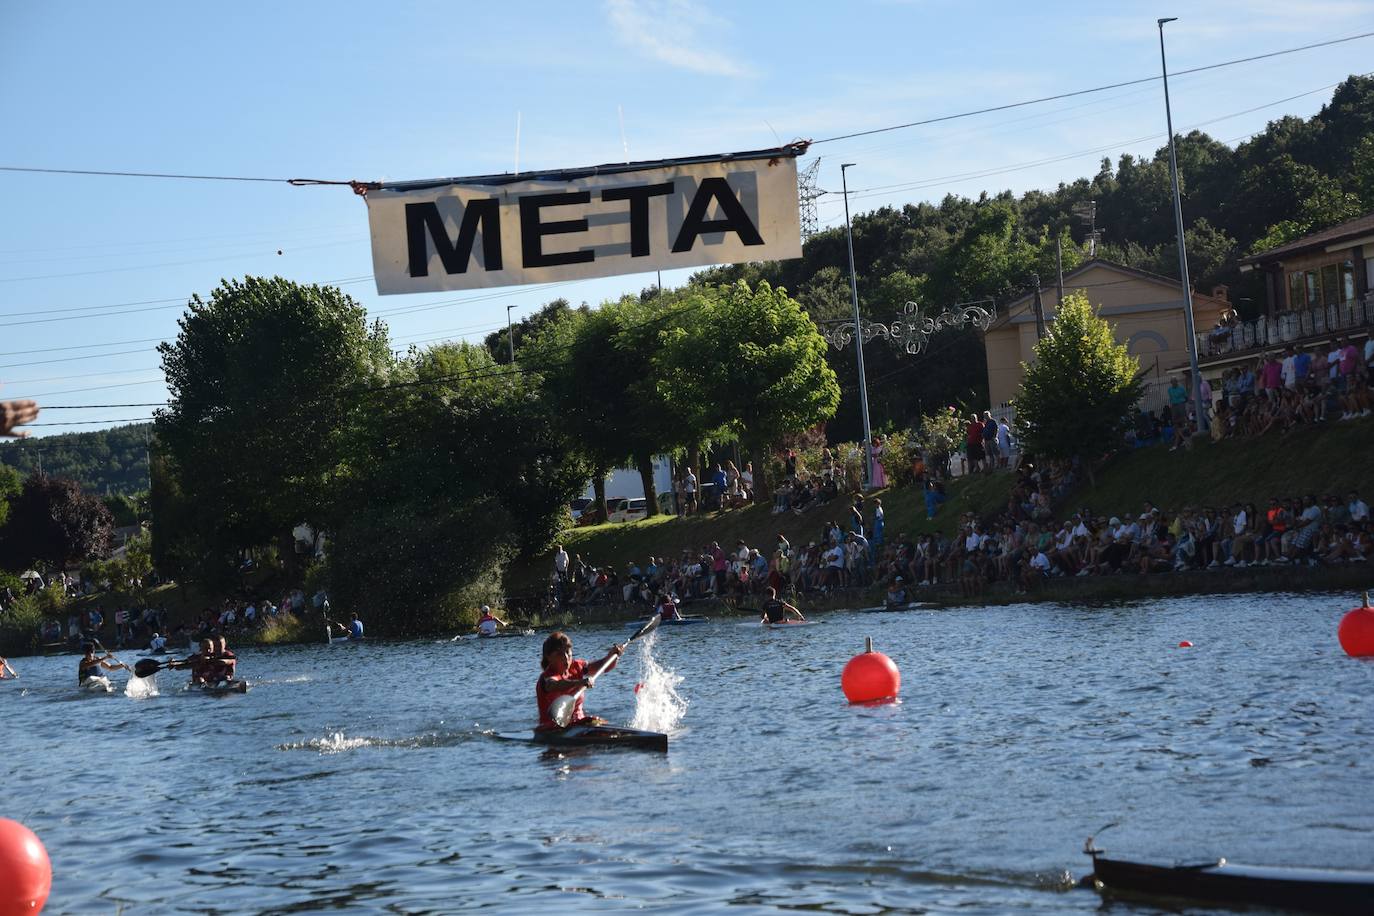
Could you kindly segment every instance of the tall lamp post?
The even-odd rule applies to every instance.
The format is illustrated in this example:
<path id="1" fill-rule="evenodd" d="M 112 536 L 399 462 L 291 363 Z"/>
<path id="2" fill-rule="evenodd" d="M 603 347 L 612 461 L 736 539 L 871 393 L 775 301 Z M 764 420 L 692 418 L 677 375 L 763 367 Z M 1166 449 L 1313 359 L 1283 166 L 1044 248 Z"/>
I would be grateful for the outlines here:
<path id="1" fill-rule="evenodd" d="M 511 365 L 514 366 L 515 360 L 515 356 L 511 318 L 511 312 L 515 305 L 507 305 L 508 331 L 508 339 Z"/>
<path id="2" fill-rule="evenodd" d="M 857 287 L 857 281 L 848 200 L 846 170 L 856 164 L 844 162 L 841 166 L 852 301 L 854 329 L 854 338 L 864 439 L 865 471 L 864 489 L 870 488 L 873 480 L 873 468 L 872 437 L 870 423 L 863 350 L 862 346 L 864 341 L 861 325 Z"/>
<path id="3" fill-rule="evenodd" d="M 1208 425 L 1207 415 L 1203 407 L 1201 389 L 1202 381 L 1198 361 L 1192 295 L 1187 260 L 1174 134 L 1171 118 L 1163 28 L 1166 23 L 1176 21 L 1177 17 L 1159 18 L 1157 24 L 1159 30 L 1164 93 L 1166 106 L 1166 118 L 1175 221 L 1181 282 L 1184 299 L 1184 311 L 1186 338 L 1193 382 L 1192 393 L 1199 431 L 1205 430 Z"/>

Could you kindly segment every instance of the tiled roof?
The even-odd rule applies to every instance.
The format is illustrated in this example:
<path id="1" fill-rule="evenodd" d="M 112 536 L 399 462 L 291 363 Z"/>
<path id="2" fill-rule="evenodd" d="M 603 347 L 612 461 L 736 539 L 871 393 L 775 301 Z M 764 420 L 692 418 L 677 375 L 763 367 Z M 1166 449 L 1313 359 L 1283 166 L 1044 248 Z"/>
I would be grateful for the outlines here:
<path id="1" fill-rule="evenodd" d="M 1240 260 L 1241 264 L 1256 264 L 1275 260 L 1313 248 L 1323 248 L 1335 242 L 1374 233 L 1374 211 L 1280 246 Z"/>

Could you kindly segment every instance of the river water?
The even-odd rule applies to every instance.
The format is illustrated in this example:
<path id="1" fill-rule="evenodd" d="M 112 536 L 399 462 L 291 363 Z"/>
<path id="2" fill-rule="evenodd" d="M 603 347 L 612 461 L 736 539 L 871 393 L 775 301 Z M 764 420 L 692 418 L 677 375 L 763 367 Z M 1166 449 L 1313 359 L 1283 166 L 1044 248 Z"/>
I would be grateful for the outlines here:
<path id="1" fill-rule="evenodd" d="M 1070 882 L 1088 871 L 1084 837 L 1115 821 L 1097 842 L 1123 858 L 1374 868 L 1374 665 L 1344 657 L 1334 632 L 1351 596 L 1250 594 L 1093 607 L 1045 604 L 880 614 L 838 611 L 812 627 L 770 631 L 729 619 L 659 631 L 646 646 L 686 705 L 667 754 L 601 751 L 554 752 L 490 735 L 529 728 L 542 635 L 497 640 L 384 642 L 243 650 L 239 667 L 252 692 L 217 699 L 178 690 L 183 674 L 159 673 L 156 697 L 81 696 L 74 686 L 75 657 L 15 660 L 23 679 L 0 684 L 6 765 L 0 813 L 28 824 L 45 841 L 55 868 L 48 913 L 277 913 L 310 911 L 448 913 L 464 909 L 700 912 L 737 911 L 1056 913 L 1098 911 L 1101 897 Z M 838 674 L 869 634 L 903 671 L 900 704 L 851 708 L 842 697 Z M 657 686 L 635 694 L 644 647 L 638 642 L 588 696 L 588 711 L 628 724 L 641 698 L 661 715 L 673 713 Z M 596 658 L 626 627 L 575 628 L 575 654 Z M 1115 913 L 1165 912 L 1137 902 L 1115 903 Z"/>

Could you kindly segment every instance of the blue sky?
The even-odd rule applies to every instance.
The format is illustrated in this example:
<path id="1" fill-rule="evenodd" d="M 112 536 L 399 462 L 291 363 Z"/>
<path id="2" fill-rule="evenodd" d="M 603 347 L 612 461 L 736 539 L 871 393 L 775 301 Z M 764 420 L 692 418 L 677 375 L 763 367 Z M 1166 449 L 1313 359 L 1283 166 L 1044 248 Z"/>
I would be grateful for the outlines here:
<path id="1" fill-rule="evenodd" d="M 680 156 L 767 147 L 798 138 L 822 138 L 1158 74 L 1157 17 L 1180 15 L 1168 28 L 1170 69 L 1179 70 L 1372 30 L 1374 0 L 1233 0 L 1164 4 L 975 3 L 934 0 L 764 3 L 697 0 L 609 0 L 581 3 L 241 3 L 6 3 L 0 12 L 0 166 L 278 178 L 409 179 L 511 171 L 516 165 L 516 120 L 521 171 Z M 207 295 L 223 277 L 276 273 L 302 283 L 335 282 L 387 323 L 398 346 L 482 336 L 557 296 L 594 303 L 650 285 L 652 274 L 473 293 L 378 297 L 372 284 L 365 204 L 345 188 L 0 172 L 0 397 L 36 396 L 48 406 L 153 402 L 165 398 L 154 344 L 175 337 L 181 306 L 193 294 Z M 857 163 L 849 173 L 853 211 L 940 197 L 1045 187 L 1094 173 L 1102 155 L 1149 154 L 1164 141 L 1163 102 L 1158 82 L 995 114 L 819 145 L 800 165 L 820 156 L 820 187 L 839 192 L 839 163 Z M 1374 38 L 1171 80 L 1175 129 L 1201 128 L 1232 145 L 1283 114 L 1311 116 L 1346 75 L 1374 70 Z M 36 436 L 150 416 L 148 407 L 44 411 Z M 822 226 L 843 224 L 839 193 L 820 200 Z"/>

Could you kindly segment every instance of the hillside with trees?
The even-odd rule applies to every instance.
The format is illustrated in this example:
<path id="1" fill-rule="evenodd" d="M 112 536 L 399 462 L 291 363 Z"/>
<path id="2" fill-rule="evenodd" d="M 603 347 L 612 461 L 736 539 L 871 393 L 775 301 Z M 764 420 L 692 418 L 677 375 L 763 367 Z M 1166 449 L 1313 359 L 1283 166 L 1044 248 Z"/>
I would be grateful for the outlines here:
<path id="1" fill-rule="evenodd" d="M 151 424 L 142 423 L 95 431 L 50 436 L 39 439 L 0 441 L 0 466 L 12 467 L 24 477 L 41 472 L 47 476 L 76 480 L 84 491 L 102 496 L 113 495 L 133 496 L 148 489 L 148 438 L 151 434 Z"/>

